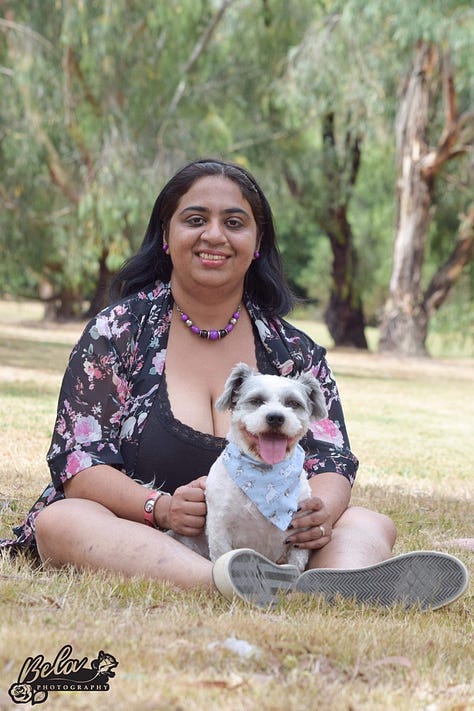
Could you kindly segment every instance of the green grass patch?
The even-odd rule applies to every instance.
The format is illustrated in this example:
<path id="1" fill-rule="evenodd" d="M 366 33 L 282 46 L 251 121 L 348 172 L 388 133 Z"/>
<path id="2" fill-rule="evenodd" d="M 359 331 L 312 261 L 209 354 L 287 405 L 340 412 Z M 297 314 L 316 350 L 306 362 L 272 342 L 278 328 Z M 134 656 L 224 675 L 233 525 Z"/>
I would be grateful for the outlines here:
<path id="1" fill-rule="evenodd" d="M 7 693 L 27 656 L 42 654 L 51 661 L 63 645 L 72 644 L 75 656 L 93 658 L 103 649 L 120 661 L 108 692 L 51 693 L 46 704 L 49 709 L 200 711 L 225 708 L 234 711 L 326 709 L 333 711 L 393 709 L 404 711 L 467 711 L 473 705 L 474 689 L 471 673 L 474 608 L 472 590 L 451 606 L 435 612 L 420 613 L 415 610 L 366 608 L 341 599 L 331 606 L 319 598 L 294 595 L 268 614 L 239 602 L 231 605 L 218 595 L 194 590 L 182 592 L 170 585 L 104 573 L 45 570 L 23 556 L 0 558 L 0 709 L 13 708 Z M 399 534 L 395 552 L 419 549 L 440 549 L 458 555 L 473 573 L 474 552 L 460 546 L 458 539 L 474 536 L 472 510 L 472 433 L 474 429 L 474 362 L 464 359 L 401 360 L 353 351 L 330 351 L 328 357 L 341 390 L 352 447 L 362 461 L 352 502 L 387 513 L 395 520 Z M 8 536 L 48 481 L 45 457 L 54 420 L 58 392 L 65 363 L 81 327 L 28 328 L 6 324 L 9 337 L 0 352 L 0 536 Z M 254 652 L 246 656 L 231 650 L 233 638 L 247 643 Z M 324 334 L 319 325 L 317 338 L 325 345 Z"/>
<path id="2" fill-rule="evenodd" d="M 31 340 L 26 337 L 20 338 L 6 335 L 0 343 L 0 362 L 5 366 L 9 366 L 17 368 L 25 368 L 32 369 L 49 373 L 62 373 L 68 360 L 71 349 L 69 346 L 62 343 L 46 342 L 39 340 Z"/>

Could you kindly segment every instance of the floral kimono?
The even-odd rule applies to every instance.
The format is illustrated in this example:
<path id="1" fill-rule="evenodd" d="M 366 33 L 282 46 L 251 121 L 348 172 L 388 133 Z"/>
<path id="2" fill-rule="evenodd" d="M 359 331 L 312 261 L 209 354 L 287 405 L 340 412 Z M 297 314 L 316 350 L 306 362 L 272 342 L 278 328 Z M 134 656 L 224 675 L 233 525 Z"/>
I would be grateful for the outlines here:
<path id="1" fill-rule="evenodd" d="M 14 529 L 15 539 L 0 540 L 0 547 L 15 550 L 29 548 L 35 551 L 35 519 L 42 508 L 64 497 L 63 483 L 82 470 L 97 464 L 111 465 L 140 482 L 140 472 L 135 471 L 142 433 L 163 376 L 169 330 L 174 302 L 169 284 L 158 283 L 103 310 L 87 325 L 82 336 L 72 352 L 60 392 L 56 423 L 47 459 L 51 474 L 51 481 L 30 510 L 22 523 Z M 283 376 L 291 376 L 310 370 L 317 379 L 325 396 L 328 412 L 327 419 L 313 423 L 301 443 L 305 453 L 304 466 L 309 478 L 322 472 L 334 472 L 344 476 L 353 485 L 359 462 L 350 450 L 337 386 L 325 358 L 326 351 L 306 335 L 284 320 L 266 318 L 258 306 L 244 297 L 245 304 L 253 323 L 255 332 L 269 366 L 274 372 Z"/>

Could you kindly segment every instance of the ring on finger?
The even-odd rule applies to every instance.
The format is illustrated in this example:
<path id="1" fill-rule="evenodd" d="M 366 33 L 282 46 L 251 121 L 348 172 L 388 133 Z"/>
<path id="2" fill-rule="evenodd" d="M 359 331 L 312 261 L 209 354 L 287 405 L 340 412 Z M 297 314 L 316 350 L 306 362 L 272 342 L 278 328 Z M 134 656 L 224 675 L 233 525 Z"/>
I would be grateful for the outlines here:
<path id="1" fill-rule="evenodd" d="M 325 530 L 323 525 L 319 525 L 319 529 L 321 533 L 321 537 L 323 537 L 327 534 L 325 534 Z"/>

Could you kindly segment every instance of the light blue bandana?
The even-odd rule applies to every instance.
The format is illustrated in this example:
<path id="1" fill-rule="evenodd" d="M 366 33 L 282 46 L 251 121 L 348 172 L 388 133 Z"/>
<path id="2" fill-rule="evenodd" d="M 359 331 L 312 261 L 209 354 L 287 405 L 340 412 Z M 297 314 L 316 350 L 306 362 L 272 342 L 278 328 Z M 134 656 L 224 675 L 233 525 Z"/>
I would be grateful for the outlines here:
<path id="1" fill-rule="evenodd" d="M 281 530 L 286 530 L 297 509 L 300 484 L 300 477 L 303 467 L 305 456 L 303 448 L 298 444 L 290 458 L 273 465 L 262 462 L 242 453 L 234 443 L 229 443 L 223 453 L 223 459 L 227 470 L 232 479 L 257 507 L 262 514 Z"/>

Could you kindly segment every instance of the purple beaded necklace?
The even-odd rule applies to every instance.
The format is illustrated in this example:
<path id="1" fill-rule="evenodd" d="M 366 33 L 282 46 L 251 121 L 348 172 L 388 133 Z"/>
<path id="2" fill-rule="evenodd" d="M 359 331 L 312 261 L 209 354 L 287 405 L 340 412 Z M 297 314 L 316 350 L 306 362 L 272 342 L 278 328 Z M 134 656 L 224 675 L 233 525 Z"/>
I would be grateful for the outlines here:
<path id="1" fill-rule="evenodd" d="M 216 341 L 221 339 L 228 335 L 234 328 L 239 318 L 240 318 L 241 304 L 239 304 L 232 316 L 229 320 L 227 325 L 223 329 L 213 330 L 207 330 L 201 329 L 196 325 L 193 322 L 186 313 L 185 314 L 175 301 L 176 308 L 180 315 L 181 321 L 195 334 L 204 339 L 207 339 L 212 341 Z"/>

